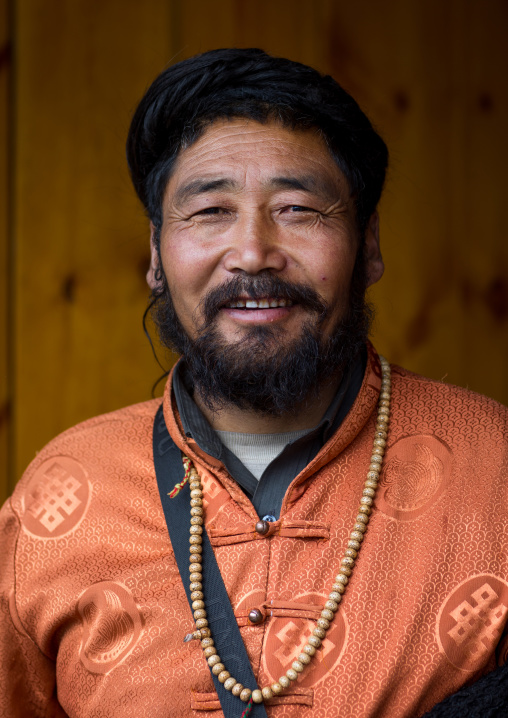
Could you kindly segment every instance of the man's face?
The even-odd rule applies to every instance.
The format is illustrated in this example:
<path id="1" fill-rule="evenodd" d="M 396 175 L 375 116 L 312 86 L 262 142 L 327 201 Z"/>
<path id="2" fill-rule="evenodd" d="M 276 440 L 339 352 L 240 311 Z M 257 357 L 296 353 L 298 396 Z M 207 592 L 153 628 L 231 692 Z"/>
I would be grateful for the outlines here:
<path id="1" fill-rule="evenodd" d="M 262 347 L 263 357 L 292 351 L 307 334 L 314 331 L 319 344 L 326 343 L 349 313 L 351 284 L 360 242 L 353 201 L 345 178 L 317 132 L 287 129 L 278 124 L 236 119 L 216 122 L 192 145 L 180 153 L 165 192 L 163 203 L 163 222 L 160 237 L 160 258 L 176 314 L 184 331 L 192 343 L 213 325 L 214 338 L 225 350 L 241 346 L 245 363 L 251 361 L 248 351 Z M 366 283 L 371 284 L 382 275 L 382 266 L 377 237 L 377 218 L 373 217 L 366 231 Z M 159 261 L 154 246 L 152 258 L 155 267 Z"/>

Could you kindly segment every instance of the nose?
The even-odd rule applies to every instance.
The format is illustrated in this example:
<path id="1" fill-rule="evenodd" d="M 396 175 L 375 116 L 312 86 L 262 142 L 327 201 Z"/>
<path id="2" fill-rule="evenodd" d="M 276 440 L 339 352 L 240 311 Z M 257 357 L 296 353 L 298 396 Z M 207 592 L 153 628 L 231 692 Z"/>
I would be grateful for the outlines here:
<path id="1" fill-rule="evenodd" d="M 265 270 L 281 271 L 286 267 L 287 259 L 277 232 L 277 228 L 269 217 L 263 216 L 260 212 L 239 219 L 235 224 L 230 233 L 230 247 L 226 253 L 224 260 L 224 267 L 231 272 L 242 272 L 253 275 Z"/>

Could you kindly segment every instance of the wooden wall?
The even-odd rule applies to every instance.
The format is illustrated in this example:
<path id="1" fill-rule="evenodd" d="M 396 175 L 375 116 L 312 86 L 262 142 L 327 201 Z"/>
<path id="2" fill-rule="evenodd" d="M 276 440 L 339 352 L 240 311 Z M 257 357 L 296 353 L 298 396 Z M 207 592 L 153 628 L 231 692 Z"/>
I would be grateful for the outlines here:
<path id="1" fill-rule="evenodd" d="M 117 0 L 0 0 L 0 499 L 10 490 L 30 459 L 56 433 L 84 418 L 150 397 L 151 386 L 160 373 L 142 333 L 141 320 L 147 296 L 144 277 L 148 259 L 148 226 L 129 183 L 123 147 L 131 113 L 149 82 L 168 63 L 217 46 L 257 46 L 313 65 L 332 74 L 352 92 L 387 140 L 393 162 L 381 210 L 386 276 L 371 295 L 378 308 L 374 343 L 390 358 L 422 373 L 473 388 L 508 404 L 508 254 L 504 217 L 507 157 L 508 95 L 506 91 L 508 6 L 504 0 L 364 0 L 360 3 L 325 0 Z"/>

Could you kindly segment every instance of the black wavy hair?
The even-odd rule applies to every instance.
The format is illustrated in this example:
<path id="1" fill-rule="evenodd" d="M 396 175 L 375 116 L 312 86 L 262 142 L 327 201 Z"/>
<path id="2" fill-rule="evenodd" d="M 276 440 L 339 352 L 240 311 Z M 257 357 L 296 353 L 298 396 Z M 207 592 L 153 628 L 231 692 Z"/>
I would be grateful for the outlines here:
<path id="1" fill-rule="evenodd" d="M 218 119 L 244 117 L 263 123 L 274 120 L 289 128 L 319 130 L 340 168 L 345 174 L 356 202 L 357 222 L 362 235 L 381 195 L 388 161 L 388 152 L 386 146 L 356 102 L 332 77 L 323 75 L 308 66 L 282 58 L 273 57 L 259 49 L 221 49 L 207 52 L 177 63 L 163 71 L 150 86 L 134 113 L 127 140 L 127 160 L 135 190 L 156 230 L 155 237 L 157 243 L 162 223 L 162 198 L 179 150 L 192 144 L 212 122 Z"/>

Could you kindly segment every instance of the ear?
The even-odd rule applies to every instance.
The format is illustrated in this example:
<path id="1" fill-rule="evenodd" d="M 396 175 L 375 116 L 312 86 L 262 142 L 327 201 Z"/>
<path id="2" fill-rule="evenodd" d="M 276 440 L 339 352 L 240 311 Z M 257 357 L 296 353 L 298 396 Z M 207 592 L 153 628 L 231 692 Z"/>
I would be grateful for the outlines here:
<path id="1" fill-rule="evenodd" d="M 375 211 L 370 218 L 366 229 L 364 246 L 367 280 L 367 287 L 371 286 L 381 279 L 384 272 L 384 265 L 380 249 L 379 232 L 379 215 Z"/>
<path id="2" fill-rule="evenodd" d="M 155 237 L 156 229 L 152 222 L 150 222 L 150 253 L 151 251 L 150 265 L 146 275 L 146 280 L 150 289 L 153 290 L 158 286 L 158 282 L 156 278 L 156 273 L 159 267 L 159 258 L 157 248 L 155 242 Z"/>

